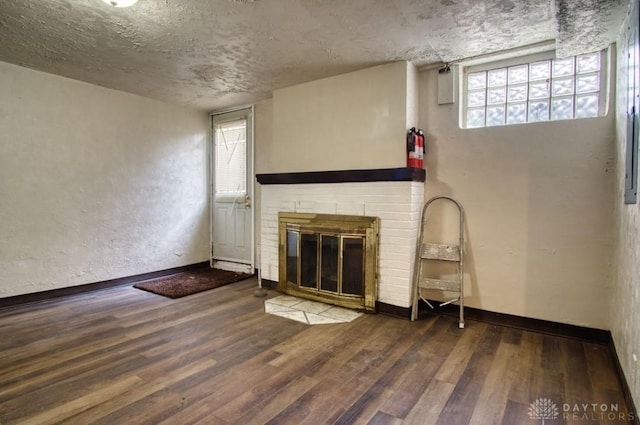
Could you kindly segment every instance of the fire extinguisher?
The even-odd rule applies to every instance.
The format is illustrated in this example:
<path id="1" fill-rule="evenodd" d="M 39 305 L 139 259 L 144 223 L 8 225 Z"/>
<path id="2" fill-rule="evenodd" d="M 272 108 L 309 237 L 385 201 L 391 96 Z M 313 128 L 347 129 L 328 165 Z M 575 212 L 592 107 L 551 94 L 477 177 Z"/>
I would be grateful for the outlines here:
<path id="1" fill-rule="evenodd" d="M 424 168 L 424 164 L 425 144 L 425 137 L 424 133 L 422 129 L 418 129 L 417 134 L 418 138 L 417 157 L 417 164 L 418 168 Z"/>
<path id="2" fill-rule="evenodd" d="M 425 136 L 423 130 L 413 127 L 407 131 L 407 167 L 424 168 L 425 140 Z"/>
<path id="3" fill-rule="evenodd" d="M 414 126 L 408 130 L 406 139 L 407 151 L 407 167 L 418 167 L 417 146 L 418 137 L 416 128 Z"/>

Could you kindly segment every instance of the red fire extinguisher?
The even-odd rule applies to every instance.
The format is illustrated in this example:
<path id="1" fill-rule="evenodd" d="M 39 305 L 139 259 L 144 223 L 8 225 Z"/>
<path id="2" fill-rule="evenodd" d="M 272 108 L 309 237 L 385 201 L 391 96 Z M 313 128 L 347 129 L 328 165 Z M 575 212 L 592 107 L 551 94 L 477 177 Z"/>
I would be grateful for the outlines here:
<path id="1" fill-rule="evenodd" d="M 417 157 L 417 164 L 418 168 L 424 168 L 424 164 L 425 144 L 425 137 L 424 133 L 422 129 L 418 129 L 417 134 L 418 138 Z"/>
<path id="2" fill-rule="evenodd" d="M 407 167 L 424 168 L 425 138 L 423 131 L 414 127 L 413 127 L 407 131 Z"/>
<path id="3" fill-rule="evenodd" d="M 406 141 L 407 145 L 407 167 L 418 167 L 417 147 L 418 143 L 417 142 L 417 131 L 415 127 L 413 127 L 408 130 L 407 135 Z"/>

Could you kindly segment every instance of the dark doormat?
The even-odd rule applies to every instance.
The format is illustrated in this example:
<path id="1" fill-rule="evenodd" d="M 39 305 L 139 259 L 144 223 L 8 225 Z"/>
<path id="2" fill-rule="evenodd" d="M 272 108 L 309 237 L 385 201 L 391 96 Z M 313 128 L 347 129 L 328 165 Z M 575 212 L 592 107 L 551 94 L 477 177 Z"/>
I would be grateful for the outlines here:
<path id="1" fill-rule="evenodd" d="M 151 281 L 142 282 L 134 285 L 133 287 L 139 289 L 174 299 L 216 288 L 232 283 L 249 278 L 252 274 L 234 272 L 216 269 L 207 269 L 205 270 L 189 272 L 169 277 Z"/>

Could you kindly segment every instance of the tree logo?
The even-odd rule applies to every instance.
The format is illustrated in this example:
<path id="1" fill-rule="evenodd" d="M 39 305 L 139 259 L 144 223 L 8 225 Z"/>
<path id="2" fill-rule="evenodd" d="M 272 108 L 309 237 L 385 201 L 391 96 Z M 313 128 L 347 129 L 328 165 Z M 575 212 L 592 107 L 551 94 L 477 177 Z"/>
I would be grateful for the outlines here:
<path id="1" fill-rule="evenodd" d="M 556 405 L 551 399 L 545 398 L 539 398 L 530 404 L 528 411 L 528 416 L 532 419 L 542 420 L 542 425 L 544 425 L 546 420 L 553 420 L 559 417 L 559 412 Z"/>

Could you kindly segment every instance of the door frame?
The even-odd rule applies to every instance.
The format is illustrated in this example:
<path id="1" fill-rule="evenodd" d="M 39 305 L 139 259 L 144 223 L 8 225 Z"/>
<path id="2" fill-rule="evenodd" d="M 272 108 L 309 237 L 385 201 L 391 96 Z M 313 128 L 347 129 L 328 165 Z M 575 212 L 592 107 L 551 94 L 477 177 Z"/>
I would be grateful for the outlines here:
<path id="1" fill-rule="evenodd" d="M 247 131 L 250 135 L 247 139 L 246 164 L 246 171 L 247 175 L 246 188 L 251 203 L 250 212 L 250 262 L 251 274 L 255 269 L 255 207 L 256 205 L 254 197 L 255 193 L 254 149 L 255 109 L 253 104 L 251 104 L 213 112 L 209 113 L 209 128 L 210 132 L 209 143 L 209 178 L 210 182 L 209 187 L 209 247 L 209 259 L 211 269 L 217 263 L 223 262 L 232 269 L 234 263 L 229 261 L 215 259 L 213 254 L 214 246 L 214 218 L 215 210 L 214 206 L 215 192 L 215 130 L 214 125 L 216 116 L 243 111 L 247 110 L 249 115 Z M 236 263 L 238 267 L 237 271 L 247 271 L 242 267 L 245 263 Z"/>

